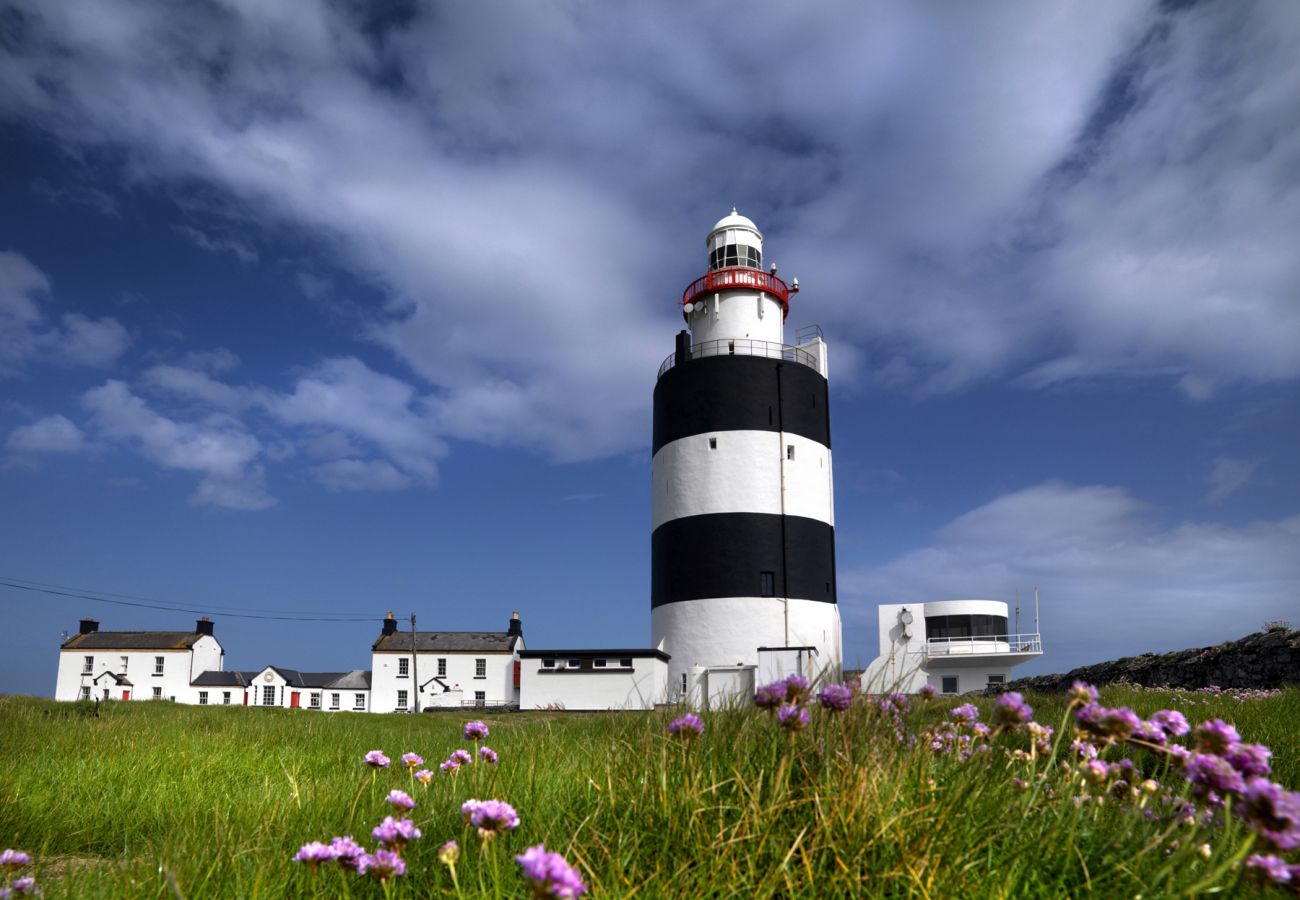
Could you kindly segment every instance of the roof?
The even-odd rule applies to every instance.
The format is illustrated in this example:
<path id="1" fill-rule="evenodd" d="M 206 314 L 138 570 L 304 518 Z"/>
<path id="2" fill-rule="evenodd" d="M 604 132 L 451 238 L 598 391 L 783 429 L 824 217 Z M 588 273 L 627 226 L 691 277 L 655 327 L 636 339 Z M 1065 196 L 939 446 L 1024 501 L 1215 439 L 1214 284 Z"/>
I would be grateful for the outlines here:
<path id="1" fill-rule="evenodd" d="M 267 669 L 275 670 L 291 687 L 306 688 L 330 688 L 344 690 L 370 690 L 370 670 L 352 670 L 348 672 L 303 672 L 276 666 L 269 666 L 263 669 L 254 671 L 206 671 L 193 678 L 191 685 L 197 687 L 246 687 L 255 684 L 257 677 Z"/>
<path id="2" fill-rule="evenodd" d="M 371 670 L 353 669 L 323 687 L 331 689 L 346 690 L 369 690 L 371 686 Z"/>
<path id="3" fill-rule="evenodd" d="M 414 633 L 416 652 L 454 652 L 511 653 L 516 637 L 506 632 L 431 632 L 418 631 Z M 390 635 L 381 635 L 372 646 L 373 652 L 412 652 L 412 632 L 396 632 Z"/>
<path id="4" fill-rule="evenodd" d="M 738 213 L 734 206 L 731 213 L 719 220 L 710 231 L 710 236 L 720 230 L 731 228 L 741 228 L 750 230 L 756 233 L 761 240 L 762 236 L 754 222 L 748 218 Z"/>
<path id="5" fill-rule="evenodd" d="M 194 678 L 191 682 L 192 686 L 209 687 L 246 687 L 258 673 L 242 671 L 205 671 Z"/>
<path id="6" fill-rule="evenodd" d="M 132 682 L 124 675 L 108 671 L 104 671 L 92 679 L 92 683 L 96 683 L 101 679 L 105 677 L 109 677 L 113 679 L 116 684 L 122 686 L 133 686 Z"/>
<path id="7" fill-rule="evenodd" d="M 667 661 L 671 659 L 670 655 L 660 650 L 653 648 L 625 649 L 559 649 L 525 650 L 520 653 L 521 658 L 532 659 L 546 657 L 595 658 L 648 658 L 652 657 Z"/>
<path id="8" fill-rule="evenodd" d="M 182 650 L 191 649 L 200 638 L 213 636 L 195 632 L 136 631 L 128 632 L 117 632 L 98 631 L 72 636 L 60 646 L 62 650 Z"/>

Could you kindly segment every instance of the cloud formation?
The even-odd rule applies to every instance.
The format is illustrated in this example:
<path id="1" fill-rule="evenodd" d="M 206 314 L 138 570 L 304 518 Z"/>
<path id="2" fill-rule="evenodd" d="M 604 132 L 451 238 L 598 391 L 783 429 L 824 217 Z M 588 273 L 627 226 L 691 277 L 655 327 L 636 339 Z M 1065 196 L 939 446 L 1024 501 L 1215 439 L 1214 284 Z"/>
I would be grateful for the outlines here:
<path id="1" fill-rule="evenodd" d="M 86 448 L 85 436 L 76 425 L 64 416 L 55 414 L 45 417 L 25 426 L 21 426 L 13 430 L 7 439 L 6 446 L 13 451 L 36 454 L 53 453 L 77 453 Z"/>
<path id="2" fill-rule="evenodd" d="M 1266 620 L 1292 618 L 1300 588 L 1300 516 L 1233 526 L 1192 522 L 1162 523 L 1156 511 L 1120 488 L 1048 482 L 1012 492 L 958 517 L 938 531 L 929 545 L 879 566 L 840 573 L 840 587 L 848 619 L 874 622 L 875 604 L 977 597 L 1021 602 L 1021 630 L 1031 628 L 1033 588 L 1041 588 L 1043 637 L 1047 655 L 1040 665 L 1056 671 L 1116 656 L 1219 642 L 1226 635 L 1256 631 Z"/>
<path id="3" fill-rule="evenodd" d="M 0 61 L 0 115 L 37 126 L 78 147 L 115 147 L 137 178 L 213 187 L 251 219 L 301 229 L 387 291 L 389 304 L 368 312 L 368 335 L 420 377 L 438 436 L 527 447 L 566 461 L 644 449 L 650 373 L 671 348 L 676 294 L 704 265 L 699 238 L 734 201 L 762 226 L 773 258 L 805 283 L 791 324 L 819 318 L 837 343 L 838 374 L 898 390 L 953 391 L 983 380 L 1011 378 L 1030 389 L 1095 378 L 1163 379 L 1200 398 L 1224 383 L 1293 380 L 1300 372 L 1300 263 L 1287 240 L 1300 229 L 1294 174 L 1300 136 L 1300 20 L 1290 3 L 1168 5 L 1126 2 L 925 6 L 884 1 L 779 9 L 721 5 L 703 17 L 697 4 L 542 6 L 458 3 L 389 20 L 362 20 L 353 8 L 301 2 L 289 13 L 267 4 L 221 3 L 181 8 L 114 1 L 63 5 L 16 0 L 17 39 Z"/>

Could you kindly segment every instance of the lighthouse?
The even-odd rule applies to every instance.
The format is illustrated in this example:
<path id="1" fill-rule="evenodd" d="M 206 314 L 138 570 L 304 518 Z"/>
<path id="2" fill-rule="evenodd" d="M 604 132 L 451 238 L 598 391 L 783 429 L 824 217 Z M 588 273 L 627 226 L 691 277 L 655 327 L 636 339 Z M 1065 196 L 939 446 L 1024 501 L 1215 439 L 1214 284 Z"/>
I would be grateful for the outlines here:
<path id="1" fill-rule="evenodd" d="M 681 311 L 686 326 L 677 336 L 675 352 L 661 365 L 653 395 L 651 642 L 669 655 L 669 689 L 689 695 L 702 674 L 742 691 L 759 674 L 764 652 L 798 656 L 805 672 L 838 668 L 841 660 L 841 626 L 836 597 L 833 496 L 826 345 L 817 327 L 800 330 L 791 344 L 785 341 L 785 321 L 799 282 L 778 279 L 775 265 L 764 269 L 763 236 L 753 221 L 733 210 L 711 229 L 706 239 L 708 270 L 682 292 Z"/>

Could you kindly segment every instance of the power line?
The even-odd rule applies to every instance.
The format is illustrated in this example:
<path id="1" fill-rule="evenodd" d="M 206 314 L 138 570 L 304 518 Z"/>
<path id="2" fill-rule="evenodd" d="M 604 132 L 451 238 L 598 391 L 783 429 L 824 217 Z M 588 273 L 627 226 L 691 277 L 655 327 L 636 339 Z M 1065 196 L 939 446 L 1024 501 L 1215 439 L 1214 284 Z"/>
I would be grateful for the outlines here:
<path id="1" fill-rule="evenodd" d="M 229 607 L 219 607 L 201 608 L 166 604 L 141 598 L 125 599 L 114 599 L 131 595 L 115 595 L 57 586 L 0 577 L 0 586 L 31 592 L 123 606 L 239 618 L 284 621 L 335 623 L 364 622 L 374 621 L 372 617 L 328 616 L 308 616 L 287 614 L 269 610 L 255 611 L 251 608 Z M 219 611 L 219 610 L 242 609 L 247 611 L 241 612 Z"/>

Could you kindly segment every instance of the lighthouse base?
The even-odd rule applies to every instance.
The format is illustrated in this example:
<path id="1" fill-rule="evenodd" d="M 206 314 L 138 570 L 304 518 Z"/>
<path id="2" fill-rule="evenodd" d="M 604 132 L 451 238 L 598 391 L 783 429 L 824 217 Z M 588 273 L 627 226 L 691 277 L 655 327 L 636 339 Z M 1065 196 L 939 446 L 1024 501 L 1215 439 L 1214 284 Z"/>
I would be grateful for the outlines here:
<path id="1" fill-rule="evenodd" d="M 689 693 L 689 673 L 694 668 L 728 668 L 758 666 L 759 648 L 814 647 L 817 651 L 817 667 L 829 677 L 838 677 L 842 656 L 841 623 L 837 604 L 797 599 L 784 600 L 768 597 L 734 597 L 701 599 L 665 604 L 652 609 L 652 644 L 669 653 L 669 694 Z M 683 691 L 683 675 L 687 676 L 688 690 Z"/>

